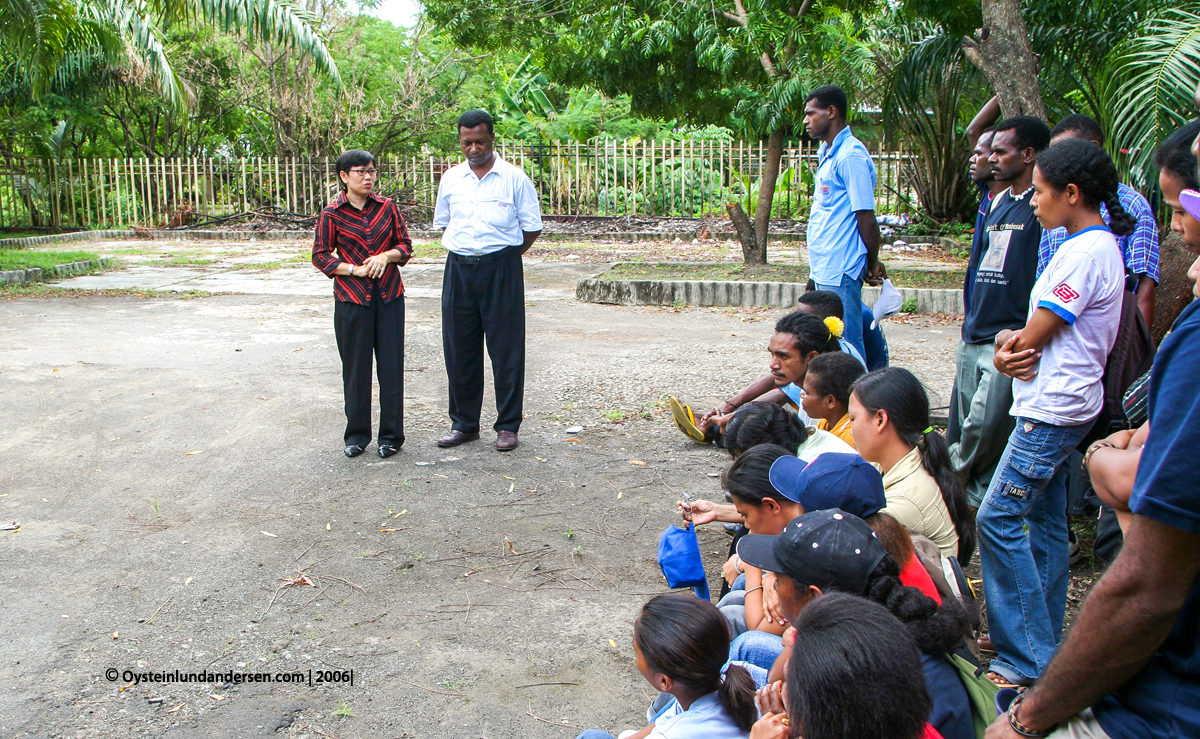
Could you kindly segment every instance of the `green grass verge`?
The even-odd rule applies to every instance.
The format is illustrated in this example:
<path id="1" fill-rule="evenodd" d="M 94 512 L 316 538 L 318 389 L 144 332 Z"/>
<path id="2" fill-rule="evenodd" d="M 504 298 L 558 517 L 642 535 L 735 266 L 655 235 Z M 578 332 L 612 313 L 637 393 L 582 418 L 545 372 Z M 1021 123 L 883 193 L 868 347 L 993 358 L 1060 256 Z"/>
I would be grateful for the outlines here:
<path id="1" fill-rule="evenodd" d="M 0 271 L 35 268 L 47 269 L 62 264 L 97 259 L 98 255 L 92 252 L 77 251 L 63 252 L 55 252 L 20 250 L 0 250 Z"/>
<path id="2" fill-rule="evenodd" d="M 809 277 L 808 267 L 799 265 L 751 265 L 723 263 L 669 264 L 663 263 L 621 263 L 601 275 L 602 280 L 679 280 L 702 281 L 755 281 L 797 283 L 805 283 Z M 888 276 L 897 287 L 924 288 L 961 288 L 966 274 L 961 271 L 943 272 L 939 271 L 888 269 Z"/>
<path id="3" fill-rule="evenodd" d="M 54 287 L 52 283 L 27 283 L 18 285 L 10 285 L 0 284 L 0 299 L 11 300 L 25 298 L 71 298 L 75 299 L 89 297 L 136 297 L 150 299 L 165 299 L 186 300 L 196 298 L 205 298 L 223 294 L 197 290 L 176 292 L 177 291 L 159 291 L 131 288 L 121 288 L 92 290 Z"/>

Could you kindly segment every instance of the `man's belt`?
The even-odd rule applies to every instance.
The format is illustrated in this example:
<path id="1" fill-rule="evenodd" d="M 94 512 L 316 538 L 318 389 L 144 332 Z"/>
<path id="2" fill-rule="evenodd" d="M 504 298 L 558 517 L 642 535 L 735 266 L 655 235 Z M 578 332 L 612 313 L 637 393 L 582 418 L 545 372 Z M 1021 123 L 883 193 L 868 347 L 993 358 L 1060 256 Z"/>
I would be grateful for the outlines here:
<path id="1" fill-rule="evenodd" d="M 510 249 L 519 249 L 519 246 L 508 246 L 493 252 L 481 255 L 462 255 L 455 252 L 450 252 L 450 256 L 458 263 L 469 266 L 474 266 L 486 262 L 496 260 L 506 255 Z"/>

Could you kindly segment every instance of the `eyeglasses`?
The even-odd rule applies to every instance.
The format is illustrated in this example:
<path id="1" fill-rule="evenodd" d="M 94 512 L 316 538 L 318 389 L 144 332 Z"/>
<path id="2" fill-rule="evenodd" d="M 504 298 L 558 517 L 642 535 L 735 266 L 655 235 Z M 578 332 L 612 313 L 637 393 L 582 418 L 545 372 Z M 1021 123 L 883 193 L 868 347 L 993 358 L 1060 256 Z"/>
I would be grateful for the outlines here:
<path id="1" fill-rule="evenodd" d="M 369 176 L 374 177 L 378 175 L 378 169 L 372 168 L 367 169 L 365 168 L 361 168 L 357 169 L 351 169 L 347 171 L 362 176 Z"/>

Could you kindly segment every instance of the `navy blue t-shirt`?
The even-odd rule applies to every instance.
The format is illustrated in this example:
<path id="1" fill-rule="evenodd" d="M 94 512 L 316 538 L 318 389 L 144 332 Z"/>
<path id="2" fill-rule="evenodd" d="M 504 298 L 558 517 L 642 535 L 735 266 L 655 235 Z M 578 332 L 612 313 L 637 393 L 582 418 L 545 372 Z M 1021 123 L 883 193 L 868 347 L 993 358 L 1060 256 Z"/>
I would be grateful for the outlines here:
<path id="1" fill-rule="evenodd" d="M 1030 204 L 1032 188 L 1016 198 L 1007 190 L 997 195 L 985 221 L 984 234 L 978 248 L 972 253 L 968 269 L 972 283 L 969 306 L 962 325 L 962 340 L 969 344 L 990 343 L 1001 330 L 1018 329 L 1025 325 L 1028 312 L 1030 294 L 1035 282 L 1039 247 L 1042 229 Z"/>
<path id="2" fill-rule="evenodd" d="M 864 305 L 862 317 L 863 327 L 862 333 L 865 351 L 865 359 L 868 371 L 873 371 L 888 366 L 889 356 L 888 347 L 882 329 L 882 324 L 873 328 L 874 316 L 872 309 Z"/>
<path id="3" fill-rule="evenodd" d="M 974 282 L 975 270 L 972 265 L 976 262 L 974 255 L 980 251 L 986 224 L 986 220 L 992 201 L 993 195 L 987 184 L 981 183 L 975 183 L 980 192 L 981 197 L 976 216 L 975 226 L 969 262 L 966 272 L 963 291 L 964 295 L 964 312 L 970 312 L 972 290 Z"/>
<path id="4" fill-rule="evenodd" d="M 1185 309 L 1156 355 L 1150 381 L 1149 410 L 1150 433 L 1142 452 L 1129 507 L 1135 513 L 1181 531 L 1200 534 L 1200 473 L 1194 459 L 1200 443 L 1200 301 L 1195 301 Z M 1195 580 L 1171 632 L 1147 666 L 1122 687 L 1096 704 L 1093 709 L 1103 729 L 1114 739 L 1139 739 L 1146 736 L 1167 739 L 1194 739 L 1200 736 L 1200 579 Z"/>
<path id="5" fill-rule="evenodd" d="M 934 726 L 944 739 L 975 739 L 970 700 L 956 668 L 946 657 L 922 652 L 921 654 L 926 686 L 933 705 L 927 722 Z"/>

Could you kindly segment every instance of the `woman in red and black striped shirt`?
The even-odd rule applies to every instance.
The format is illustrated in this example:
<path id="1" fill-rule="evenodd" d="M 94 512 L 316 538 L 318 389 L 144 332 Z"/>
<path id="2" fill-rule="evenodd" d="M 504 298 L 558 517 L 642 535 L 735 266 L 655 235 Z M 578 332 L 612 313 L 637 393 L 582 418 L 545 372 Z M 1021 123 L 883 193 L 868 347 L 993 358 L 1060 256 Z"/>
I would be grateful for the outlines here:
<path id="1" fill-rule="evenodd" d="M 363 149 L 344 152 L 335 163 L 343 192 L 319 214 L 312 254 L 312 264 L 334 280 L 335 307 L 334 314 L 335 333 L 342 362 L 346 417 L 345 454 L 350 457 L 360 456 L 371 441 L 371 367 L 374 354 L 379 384 L 380 414 L 377 447 L 380 458 L 393 456 L 403 443 L 403 388 L 404 290 L 399 268 L 411 258 L 412 244 L 403 219 L 392 200 L 373 193 L 377 172 L 374 156 Z"/>

